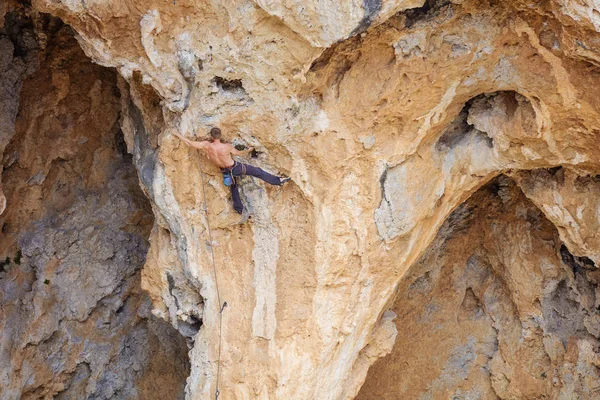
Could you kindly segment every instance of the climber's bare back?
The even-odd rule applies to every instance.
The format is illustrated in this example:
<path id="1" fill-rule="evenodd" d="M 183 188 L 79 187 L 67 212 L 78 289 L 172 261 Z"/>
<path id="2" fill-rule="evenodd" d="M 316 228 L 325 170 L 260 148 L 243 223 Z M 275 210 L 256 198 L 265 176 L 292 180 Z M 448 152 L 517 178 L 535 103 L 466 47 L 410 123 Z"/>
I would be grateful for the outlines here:
<path id="1" fill-rule="evenodd" d="M 202 148 L 211 162 L 220 168 L 226 168 L 231 167 L 234 163 L 233 159 L 231 154 L 234 149 L 232 145 L 227 143 L 222 143 L 218 140 L 211 143 L 207 141 L 202 143 L 204 144 Z"/>

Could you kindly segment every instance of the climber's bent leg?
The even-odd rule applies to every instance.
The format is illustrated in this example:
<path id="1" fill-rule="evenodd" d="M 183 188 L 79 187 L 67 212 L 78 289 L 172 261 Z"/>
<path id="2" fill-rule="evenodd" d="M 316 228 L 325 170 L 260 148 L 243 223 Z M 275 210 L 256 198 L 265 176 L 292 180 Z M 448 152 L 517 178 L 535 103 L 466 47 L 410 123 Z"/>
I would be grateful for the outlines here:
<path id="1" fill-rule="evenodd" d="M 271 174 L 261 169 L 261 168 L 246 164 L 236 164 L 233 170 L 233 174 L 236 176 L 243 175 L 247 175 L 251 176 L 256 177 L 272 185 L 281 185 L 281 181 L 280 177 Z"/>

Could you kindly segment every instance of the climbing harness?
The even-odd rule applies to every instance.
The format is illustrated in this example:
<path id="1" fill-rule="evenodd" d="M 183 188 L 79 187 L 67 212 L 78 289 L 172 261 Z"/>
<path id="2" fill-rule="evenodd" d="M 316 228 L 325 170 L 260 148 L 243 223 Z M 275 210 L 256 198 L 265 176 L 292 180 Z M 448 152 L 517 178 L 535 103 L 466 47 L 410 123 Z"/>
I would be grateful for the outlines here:
<path id="1" fill-rule="evenodd" d="M 233 166 L 227 168 L 223 168 L 222 171 L 225 170 L 228 172 L 223 172 L 223 182 L 225 186 L 229 187 L 235 184 L 235 177 L 233 174 L 233 169 L 237 166 L 238 162 L 236 161 Z M 242 175 L 246 175 L 246 165 L 242 163 L 240 163 L 240 164 L 242 168 Z"/>
<path id="2" fill-rule="evenodd" d="M 222 332 L 223 310 L 228 306 L 227 302 L 221 303 L 219 289 L 217 272 L 214 254 L 212 234 L 210 225 L 204 180 L 204 173 L 201 165 L 201 174 L 204 208 L 205 216 L 207 224 L 212 262 L 216 289 L 217 299 L 220 306 L 219 317 L 219 332 L 218 355 L 217 368 L 216 381 L 215 400 L 217 400 L 220 394 L 219 387 L 220 370 L 221 360 Z"/>

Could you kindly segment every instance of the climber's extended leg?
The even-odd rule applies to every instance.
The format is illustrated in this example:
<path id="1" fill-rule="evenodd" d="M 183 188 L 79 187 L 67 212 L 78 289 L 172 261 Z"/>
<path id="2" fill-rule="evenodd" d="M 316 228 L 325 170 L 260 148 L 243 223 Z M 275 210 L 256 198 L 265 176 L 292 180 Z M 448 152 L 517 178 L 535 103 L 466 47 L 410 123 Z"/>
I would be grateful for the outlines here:
<path id="1" fill-rule="evenodd" d="M 236 164 L 232 171 L 234 176 L 247 175 L 251 176 L 256 177 L 272 185 L 281 185 L 289 180 L 289 178 L 282 178 L 271 174 L 261 169 L 261 168 L 246 164 Z"/>

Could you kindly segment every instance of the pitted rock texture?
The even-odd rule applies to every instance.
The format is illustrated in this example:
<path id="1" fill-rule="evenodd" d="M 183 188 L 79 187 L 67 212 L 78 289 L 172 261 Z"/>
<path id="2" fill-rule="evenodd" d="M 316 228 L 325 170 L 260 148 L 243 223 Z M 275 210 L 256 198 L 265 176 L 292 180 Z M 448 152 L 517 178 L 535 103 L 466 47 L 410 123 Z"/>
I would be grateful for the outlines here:
<path id="1" fill-rule="evenodd" d="M 1 100 L 20 111 L 8 114 L 3 164 L 3 185 L 8 205 L 0 219 L 0 399 L 135 399 L 182 398 L 189 365 L 185 340 L 170 325 L 151 314 L 151 301 L 141 289 L 140 270 L 144 263 L 148 247 L 147 241 L 153 221 L 150 207 L 140 188 L 131 156 L 127 155 L 119 124 L 120 102 L 115 72 L 91 63 L 77 44 L 70 28 L 55 18 L 17 7 L 6 14 L 4 28 L 8 35 L 0 38 L 5 44 L 0 59 L 7 60 L 3 76 L 21 80 L 3 88 L 13 90 Z"/>
<path id="2" fill-rule="evenodd" d="M 2 157 L 5 148 L 15 131 L 15 123 L 19 102 L 19 95 L 23 80 L 32 74 L 38 68 L 38 53 L 39 45 L 36 39 L 31 21 L 27 21 L 19 18 L 17 13 L 13 12 L 8 13 L 10 3 L 8 2 L 0 6 L 0 20 L 3 21 L 0 33 L 0 157 Z M 0 215 L 6 207 L 6 200 L 2 188 L 2 182 L 0 178 Z"/>
<path id="3" fill-rule="evenodd" d="M 347 399 L 356 397 L 372 364 L 391 352 L 402 327 L 394 322 L 394 300 L 407 281 L 407 273 L 429 249 L 449 215 L 488 182 L 501 175 L 509 175 L 555 228 L 566 255 L 582 265 L 598 261 L 596 178 L 600 172 L 600 111 L 598 7 L 592 3 L 470 0 L 417 2 L 393 1 L 261 1 L 241 0 L 113 1 L 32 0 L 33 9 L 59 17 L 75 31 L 80 46 L 93 61 L 118 70 L 122 132 L 155 218 L 142 283 L 153 301 L 153 314 L 168 321 L 186 336 L 191 347 L 191 371 L 185 388 L 188 399 L 215 397 L 218 372 L 221 396 L 234 399 Z M 252 218 L 243 225 L 232 209 L 219 171 L 172 135 L 174 131 L 199 138 L 217 124 L 229 139 L 255 147 L 260 154 L 249 162 L 294 180 L 280 189 L 249 178 L 243 179 L 243 197 Z M 467 353 L 479 360 L 494 349 L 476 340 L 460 344 L 463 354 L 437 361 L 451 361 L 446 381 L 428 382 L 442 392 L 454 383 Z M 588 396 L 568 379 L 569 357 L 551 359 L 563 369 L 546 393 L 538 388 L 538 376 L 532 381 L 538 393 Z M 494 389 L 498 397 L 516 398 L 521 382 L 506 381 Z M 560 332 L 575 341 L 585 325 L 595 326 L 591 312 L 587 322 L 572 321 L 577 330 Z M 501 362 L 506 377 L 518 375 L 519 357 Z M 540 280 L 527 280 L 519 292 L 538 293 L 545 288 Z M 505 238 L 503 252 L 516 251 L 522 237 Z M 594 358 L 577 358 L 577 369 L 594 371 Z M 572 296 L 571 286 L 558 291 L 558 303 Z M 552 315 L 543 312 L 538 327 L 551 326 Z M 481 295 L 474 287 L 465 300 L 470 305 Z M 414 311 L 426 316 L 428 303 Z"/>
<path id="4" fill-rule="evenodd" d="M 600 396 L 599 378 L 600 318 L 598 307 L 598 279 L 600 272 L 592 260 L 574 257 L 560 239 L 556 228 L 508 177 L 502 176 L 478 191 L 450 215 L 423 256 L 407 273 L 406 278 L 398 289 L 392 310 L 397 316 L 398 336 L 391 354 L 377 361 L 372 367 L 357 399 L 519 399 L 564 398 L 592 399 Z M 539 175 L 548 173 L 543 169 L 532 174 Z"/>

